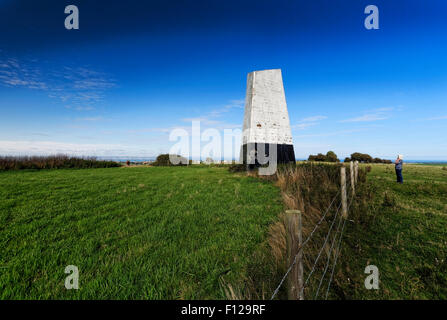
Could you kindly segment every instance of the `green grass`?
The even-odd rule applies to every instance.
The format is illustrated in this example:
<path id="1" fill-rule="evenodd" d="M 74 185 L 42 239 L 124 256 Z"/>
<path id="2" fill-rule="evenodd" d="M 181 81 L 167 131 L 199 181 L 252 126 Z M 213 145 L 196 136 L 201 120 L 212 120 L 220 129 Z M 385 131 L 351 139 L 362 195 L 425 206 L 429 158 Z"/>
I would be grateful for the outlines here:
<path id="1" fill-rule="evenodd" d="M 351 217 L 354 221 L 348 227 L 341 257 L 341 267 L 338 272 L 338 280 L 335 281 L 333 298 L 360 299 L 447 299 L 447 171 L 442 166 L 412 165 L 404 165 L 404 185 L 396 184 L 393 165 L 373 165 L 368 177 L 374 197 L 367 210 L 357 216 Z M 364 269 L 368 264 L 377 265 L 380 273 L 380 290 L 366 290 L 364 286 Z"/>
<path id="2" fill-rule="evenodd" d="M 279 189 L 271 182 L 228 172 L 227 168 L 195 166 L 189 167 L 154 167 L 0 172 L 0 299 L 222 299 L 226 297 L 220 281 L 248 288 L 255 283 L 262 288 L 250 289 L 269 295 L 280 277 L 266 258 L 269 254 L 266 243 L 268 227 L 278 220 L 279 213 L 284 210 Z M 330 299 L 447 299 L 447 172 L 444 165 L 404 165 L 404 185 L 396 184 L 393 165 L 376 164 L 368 175 L 368 183 L 357 191 L 358 195 L 346 231 L 341 255 L 330 294 Z M 380 273 L 380 290 L 366 290 L 364 286 L 364 268 L 370 264 L 378 266 Z M 65 290 L 66 265 L 77 265 L 80 271 L 80 290 Z"/>
<path id="3" fill-rule="evenodd" d="M 125 168 L 0 172 L 0 299 L 221 299 L 226 297 L 219 281 L 225 274 L 225 281 L 230 282 L 248 277 L 251 260 L 259 247 L 266 239 L 269 225 L 275 221 L 283 208 L 279 191 L 271 182 L 230 174 L 226 168 L 180 167 L 155 167 L 151 168 Z M 77 265 L 80 272 L 80 290 L 66 290 L 64 286 L 66 265 Z"/>

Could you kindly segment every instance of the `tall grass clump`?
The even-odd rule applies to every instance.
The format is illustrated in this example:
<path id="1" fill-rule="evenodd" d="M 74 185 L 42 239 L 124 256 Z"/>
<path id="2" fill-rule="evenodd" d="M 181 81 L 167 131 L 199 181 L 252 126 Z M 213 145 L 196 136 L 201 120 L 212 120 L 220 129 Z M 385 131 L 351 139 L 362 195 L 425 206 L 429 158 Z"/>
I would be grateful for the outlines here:
<path id="1" fill-rule="evenodd" d="M 98 160 L 94 157 L 81 158 L 62 154 L 57 155 L 43 156 L 0 156 L 0 171 L 2 171 L 32 169 L 38 170 L 47 169 L 71 169 L 103 168 L 118 167 L 122 166 L 118 163 L 113 161 L 102 161 Z"/>
<path id="2" fill-rule="evenodd" d="M 322 221 L 303 251 L 304 276 L 307 277 L 315 263 L 316 257 L 323 246 L 323 253 L 316 265 L 314 273 L 304 291 L 306 299 L 313 299 L 326 263 L 328 255 L 332 254 L 330 249 L 341 214 L 340 177 L 340 168 L 343 164 L 311 163 L 300 163 L 302 164 L 280 166 L 275 176 L 269 178 L 280 188 L 285 210 L 298 210 L 302 211 L 303 239 L 307 238 L 314 229 L 318 222 Z M 270 291 L 274 290 L 289 266 L 287 254 L 285 213 L 281 213 L 277 222 L 270 226 L 268 241 L 270 261 L 274 266 L 270 279 L 264 281 L 263 286 L 272 285 Z M 358 181 L 356 191 L 356 196 L 350 207 L 350 219 L 356 219 L 357 212 L 365 209 L 371 196 L 371 192 L 366 189 L 366 171 L 359 168 Z M 350 169 L 346 168 L 348 188 L 348 202 L 351 198 L 350 179 Z M 284 284 L 277 298 L 287 300 L 286 285 Z M 336 219 L 331 233 L 325 246 L 323 244 L 334 219 Z M 321 220 L 326 211 L 328 212 L 325 219 Z M 258 298 L 270 298 L 264 296 Z"/>
<path id="3" fill-rule="evenodd" d="M 300 164 L 279 165 L 276 175 L 270 176 L 259 176 L 256 170 L 247 172 L 247 175 L 257 178 L 270 181 L 279 187 L 283 203 L 283 212 L 278 212 L 277 220 L 270 225 L 266 239 L 251 258 L 246 277 L 238 282 L 227 283 L 220 281 L 227 299 L 270 299 L 273 292 L 277 287 L 288 268 L 289 257 L 287 255 L 285 210 L 298 210 L 302 211 L 303 239 L 307 238 L 328 208 L 335 197 L 335 200 L 327 215 L 303 250 L 304 268 L 304 276 L 307 277 L 322 246 L 326 235 L 335 216 L 340 203 L 340 167 L 344 164 L 336 163 L 298 163 Z M 357 216 L 356 212 L 365 208 L 371 195 L 369 191 L 365 192 L 366 180 L 366 170 L 359 169 L 355 201 L 352 202 L 349 219 L 352 219 Z M 331 237 L 328 242 L 311 278 L 304 292 L 306 299 L 311 299 L 323 272 L 325 264 L 333 238 Z M 286 283 L 284 283 L 276 299 L 287 299 Z M 350 172 L 348 167 L 346 171 L 349 185 Z M 337 225 L 341 213 L 339 212 L 336 221 Z M 350 200 L 350 190 L 348 186 L 348 197 Z"/>

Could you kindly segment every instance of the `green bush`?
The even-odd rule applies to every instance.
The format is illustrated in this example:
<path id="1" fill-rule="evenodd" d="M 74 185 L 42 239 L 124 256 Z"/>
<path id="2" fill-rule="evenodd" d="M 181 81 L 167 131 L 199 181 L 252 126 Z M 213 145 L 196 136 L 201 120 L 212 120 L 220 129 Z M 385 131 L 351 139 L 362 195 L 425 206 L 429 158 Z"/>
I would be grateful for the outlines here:
<path id="1" fill-rule="evenodd" d="M 373 158 L 370 155 L 357 152 L 351 154 L 351 161 L 357 161 L 365 163 L 371 163 L 373 162 Z"/>
<path id="2" fill-rule="evenodd" d="M 161 154 L 156 159 L 156 161 L 151 165 L 156 166 L 184 166 L 188 164 L 189 163 L 188 159 L 184 158 L 179 155 Z M 172 158 L 175 159 L 176 157 L 179 162 L 177 163 L 179 164 L 173 164 L 170 159 Z"/>
<path id="3" fill-rule="evenodd" d="M 340 162 L 340 161 L 337 156 L 333 151 L 328 151 L 326 155 L 319 153 L 316 155 L 311 155 L 308 157 L 308 161 L 323 162 Z"/>
<path id="4" fill-rule="evenodd" d="M 369 155 L 370 154 L 365 154 L 357 152 L 356 152 L 352 154 L 351 155 L 351 161 L 357 161 L 363 163 L 381 163 L 390 164 L 393 162 L 390 160 L 388 160 L 377 158 L 378 157 L 374 158 Z"/>
<path id="5" fill-rule="evenodd" d="M 93 157 L 81 158 L 60 154 L 61 155 L 43 156 L 8 156 L 0 157 L 0 170 L 4 171 L 30 169 L 38 170 L 47 169 L 64 169 L 75 168 L 79 169 L 96 168 L 100 168 L 121 167 L 119 163 L 112 161 L 100 161 Z"/>
<path id="6" fill-rule="evenodd" d="M 325 162 L 326 160 L 326 156 L 321 153 L 316 154 L 318 155 L 311 155 L 308 157 L 308 161 Z"/>
<path id="7" fill-rule="evenodd" d="M 326 161 L 331 162 L 340 162 L 340 161 L 337 156 L 333 151 L 328 151 L 326 155 Z"/>

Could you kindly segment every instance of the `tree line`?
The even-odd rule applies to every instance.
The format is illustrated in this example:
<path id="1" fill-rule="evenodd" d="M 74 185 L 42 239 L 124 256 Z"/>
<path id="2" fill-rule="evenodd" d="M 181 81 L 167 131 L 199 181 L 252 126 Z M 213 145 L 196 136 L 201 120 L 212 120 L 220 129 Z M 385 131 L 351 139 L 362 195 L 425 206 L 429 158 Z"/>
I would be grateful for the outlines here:
<path id="1" fill-rule="evenodd" d="M 361 153 L 357 152 L 356 152 L 350 155 L 350 157 L 346 157 L 343 162 L 346 162 L 357 161 L 361 163 L 380 163 L 391 164 L 392 162 L 391 160 L 383 159 L 375 157 L 376 158 L 374 158 L 368 154 Z M 308 157 L 308 161 L 325 162 L 340 162 L 340 161 L 334 151 L 330 151 L 325 154 L 319 153 L 316 155 L 311 155 Z"/>
<path id="2" fill-rule="evenodd" d="M 43 156 L 0 156 L 0 171 L 31 169 L 37 170 L 48 169 L 76 169 L 99 168 L 121 167 L 119 163 L 112 161 L 104 161 L 98 160 L 94 157 L 83 158 L 61 154 L 57 155 Z"/>

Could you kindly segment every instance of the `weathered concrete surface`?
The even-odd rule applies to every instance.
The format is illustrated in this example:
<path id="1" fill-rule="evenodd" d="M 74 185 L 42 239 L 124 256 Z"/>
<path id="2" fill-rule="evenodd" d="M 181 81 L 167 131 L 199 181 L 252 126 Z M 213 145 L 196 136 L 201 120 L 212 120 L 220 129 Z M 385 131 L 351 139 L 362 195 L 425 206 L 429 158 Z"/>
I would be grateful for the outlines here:
<path id="1" fill-rule="evenodd" d="M 281 69 L 272 69 L 252 72 L 248 74 L 243 131 L 240 161 L 243 162 L 243 145 L 260 144 L 272 144 L 280 146 L 289 146 L 285 149 L 292 150 L 294 159 L 293 147 L 293 143 L 287 106 L 283 84 Z"/>
<path id="2" fill-rule="evenodd" d="M 248 74 L 247 85 L 246 102 L 243 128 L 246 133 L 244 143 L 264 143 L 287 144 L 293 144 L 285 95 L 282 78 L 282 74 L 280 69 L 273 69 L 271 70 L 256 71 Z"/>

